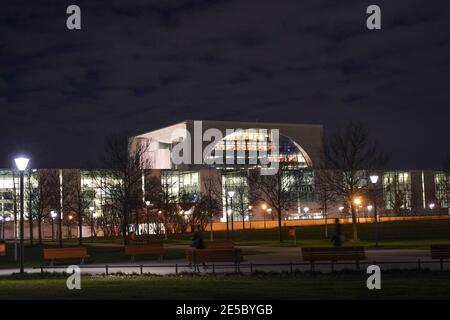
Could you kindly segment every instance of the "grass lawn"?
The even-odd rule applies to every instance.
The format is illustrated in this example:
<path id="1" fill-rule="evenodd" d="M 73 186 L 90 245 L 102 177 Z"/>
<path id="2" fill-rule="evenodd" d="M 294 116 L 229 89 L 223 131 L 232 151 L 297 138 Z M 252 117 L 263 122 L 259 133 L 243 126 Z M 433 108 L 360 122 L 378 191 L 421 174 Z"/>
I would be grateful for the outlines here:
<path id="1" fill-rule="evenodd" d="M 428 220 L 385 222 L 379 223 L 379 231 L 380 247 L 385 248 L 417 248 L 428 249 L 430 244 L 446 243 L 450 243 L 450 219 L 443 219 L 441 220 Z M 283 243 L 278 242 L 278 228 L 266 229 L 238 230 L 229 235 L 238 245 L 294 246 L 294 239 L 288 235 L 288 228 L 283 228 Z M 296 227 L 297 239 L 297 246 L 331 246 L 331 241 L 325 235 L 325 226 L 312 226 Z M 368 247 L 374 247 L 375 231 L 375 226 L 372 222 L 371 223 L 358 224 L 358 229 L 360 240 L 359 244 Z M 187 244 L 191 236 L 190 234 L 182 234 L 180 235 L 169 235 L 168 243 L 181 244 Z M 343 245 L 355 245 L 352 241 L 352 224 L 344 224 L 342 229 L 347 240 Z M 214 234 L 214 239 L 226 239 L 226 232 L 217 230 Z M 330 238 L 334 231 L 334 224 L 328 225 L 328 235 Z M 209 239 L 209 231 L 204 231 L 204 238 Z"/>
<path id="2" fill-rule="evenodd" d="M 444 219 L 442 220 L 431 220 L 384 222 L 379 224 L 379 230 L 380 248 L 388 249 L 403 248 L 429 249 L 430 244 L 450 243 L 450 220 Z M 285 240 L 282 244 L 278 240 L 278 228 L 236 231 L 231 235 L 233 240 L 240 246 L 257 245 L 273 246 L 275 251 L 277 246 L 294 246 L 293 238 L 288 236 L 288 229 L 283 227 L 283 236 Z M 122 240 L 115 238 L 96 238 L 92 244 L 88 238 L 85 243 L 91 256 L 91 263 L 122 262 L 128 259 L 123 253 Z M 322 246 L 331 246 L 331 241 L 325 237 L 325 226 L 306 226 L 297 228 L 297 247 Z M 374 223 L 358 224 L 360 240 L 358 244 L 374 249 Z M 25 260 L 26 266 L 36 266 L 44 264 L 41 246 L 30 247 L 26 246 L 25 251 Z M 168 244 L 180 244 L 187 245 L 192 235 L 188 234 L 169 235 L 169 240 L 164 241 L 161 236 L 151 235 L 151 241 L 162 241 Z M 0 268 L 18 267 L 13 258 L 13 244 L 8 244 L 7 255 L 0 258 Z M 168 260 L 185 258 L 183 249 L 170 249 L 164 258 Z M 352 229 L 351 224 L 344 224 L 343 229 L 346 239 L 351 239 Z M 214 239 L 226 239 L 226 231 L 214 232 Z M 77 245 L 77 239 L 64 240 L 64 245 Z M 332 235 L 334 231 L 334 225 L 328 225 L 328 234 Z M 353 241 L 346 241 L 343 245 L 355 245 Z M 205 231 L 204 235 L 205 239 L 209 239 L 209 232 Z M 158 257 L 150 257 L 137 258 L 147 260 Z M 55 245 L 55 243 L 46 242 L 45 245 Z M 254 252 L 246 251 L 245 254 L 254 254 Z"/>
<path id="3" fill-rule="evenodd" d="M 347 273 L 329 275 L 321 274 L 270 274 L 236 275 L 198 276 L 193 275 L 173 276 L 130 275 L 96 276 L 83 276 L 81 283 L 82 290 L 67 290 L 66 285 L 66 278 L 59 276 L 51 276 L 44 278 L 15 279 L 11 278 L 0 278 L 0 299 L 155 299 L 241 299 L 347 299 L 450 299 L 450 273 L 442 273 L 422 272 L 398 272 L 382 273 L 381 290 L 368 290 L 366 286 L 367 274 Z"/>

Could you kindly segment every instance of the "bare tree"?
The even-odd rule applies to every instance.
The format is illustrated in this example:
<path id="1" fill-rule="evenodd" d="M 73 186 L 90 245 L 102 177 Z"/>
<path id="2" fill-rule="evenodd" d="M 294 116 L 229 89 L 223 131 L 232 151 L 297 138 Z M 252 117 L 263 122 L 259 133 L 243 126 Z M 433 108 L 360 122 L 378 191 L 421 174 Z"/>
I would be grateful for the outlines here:
<path id="1" fill-rule="evenodd" d="M 31 211 L 34 213 L 38 228 L 38 243 L 42 245 L 42 222 L 48 217 L 51 210 L 57 208 L 59 205 L 59 180 L 57 172 L 55 170 L 45 169 L 40 169 L 35 176 L 36 182 L 36 188 L 32 188 L 31 199 Z"/>
<path id="2" fill-rule="evenodd" d="M 328 174 L 325 170 L 316 170 L 314 177 L 314 193 L 321 206 L 323 213 L 325 216 L 325 237 L 328 238 L 328 209 L 330 204 L 336 201 L 337 195 L 334 190 L 332 185 L 327 178 Z"/>
<path id="3" fill-rule="evenodd" d="M 384 191 L 386 204 L 388 208 L 392 208 L 393 212 L 400 215 L 405 213 L 409 211 L 410 207 L 409 199 L 409 195 L 410 191 L 404 188 L 401 184 L 399 180 L 399 172 L 391 172 L 387 174 L 389 174 L 389 178 L 385 179 L 384 186 Z"/>
<path id="4" fill-rule="evenodd" d="M 349 122 L 345 127 L 341 127 L 325 141 L 323 169 L 325 169 L 327 183 L 337 196 L 341 197 L 346 203 L 351 212 L 352 217 L 353 235 L 353 240 L 358 241 L 357 219 L 355 207 L 353 202 L 355 197 L 366 193 L 368 186 L 368 177 L 372 170 L 378 170 L 384 168 L 387 159 L 385 154 L 381 149 L 378 144 L 371 139 L 369 129 L 364 125 L 360 123 Z"/>
<path id="5" fill-rule="evenodd" d="M 101 159 L 102 169 L 93 171 L 92 177 L 93 181 L 109 195 L 109 205 L 113 212 L 117 212 L 119 216 L 121 234 L 125 245 L 129 243 L 128 237 L 132 211 L 144 208 L 142 189 L 143 168 L 149 168 L 149 163 L 146 156 L 148 149 L 148 142 L 129 140 L 121 135 L 112 135 L 105 141 L 105 151 L 104 155 Z"/>
<path id="6" fill-rule="evenodd" d="M 301 176 L 295 173 L 295 170 L 290 169 L 288 163 L 283 163 L 279 162 L 279 169 L 274 175 L 262 175 L 256 170 L 251 171 L 249 175 L 250 189 L 250 193 L 252 200 L 258 200 L 267 202 L 268 205 L 274 209 L 277 214 L 278 222 L 279 241 L 282 242 L 282 214 L 283 210 L 286 211 L 295 203 L 296 197 L 296 191 L 298 187 Z"/>
<path id="7" fill-rule="evenodd" d="M 240 216 L 242 221 L 243 230 L 245 230 L 245 218 L 248 213 L 248 208 L 250 204 L 249 199 L 249 193 L 248 176 L 247 172 L 242 172 L 241 179 L 238 179 L 236 184 L 233 185 L 233 191 L 235 192 L 233 206 L 232 210 L 234 215 L 235 210 Z"/>
<path id="8" fill-rule="evenodd" d="M 208 214 L 210 226 L 210 240 L 213 241 L 214 240 L 213 231 L 213 223 L 214 217 L 222 213 L 222 190 L 221 186 L 220 175 L 215 175 L 216 171 L 207 171 L 202 179 L 203 186 L 198 210 L 204 210 Z"/>
<path id="9" fill-rule="evenodd" d="M 78 230 L 78 242 L 81 246 L 83 242 L 83 222 L 87 215 L 89 208 L 93 202 L 95 197 L 92 190 L 89 190 L 81 186 L 81 178 L 80 174 L 78 170 L 67 170 L 64 175 L 65 184 L 65 188 L 63 190 L 63 195 L 64 211 L 69 212 L 73 212 L 77 218 Z M 94 217 L 90 217 L 87 219 L 91 219 Z"/>

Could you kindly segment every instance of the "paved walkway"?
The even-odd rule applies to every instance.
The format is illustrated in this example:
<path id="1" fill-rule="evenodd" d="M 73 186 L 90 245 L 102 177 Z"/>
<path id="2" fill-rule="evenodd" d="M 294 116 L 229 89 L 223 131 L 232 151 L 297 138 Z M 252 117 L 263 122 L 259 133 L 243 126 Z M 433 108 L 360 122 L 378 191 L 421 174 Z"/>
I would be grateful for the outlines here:
<path id="1" fill-rule="evenodd" d="M 240 272 L 261 271 L 288 271 L 295 270 L 306 271 L 310 270 L 311 266 L 303 261 L 300 253 L 301 249 L 292 247 L 243 246 L 245 261 L 241 266 Z M 108 268 L 103 264 L 90 264 L 82 266 L 82 273 L 89 274 L 110 274 L 119 272 L 126 273 L 141 273 L 141 264 L 143 273 L 166 274 L 172 274 L 184 272 L 191 272 L 194 270 L 189 268 L 185 259 L 171 259 L 162 261 L 156 260 L 138 261 L 134 263 L 128 261 L 119 263 L 108 263 Z M 375 263 L 380 265 L 381 269 L 407 268 L 411 269 L 418 268 L 419 264 L 419 260 L 421 260 L 420 267 L 439 270 L 440 266 L 438 260 L 431 264 L 427 264 L 426 261 L 431 261 L 429 251 L 427 250 L 405 249 L 382 249 L 378 250 L 366 250 L 367 261 L 361 264 L 361 269 L 366 265 Z M 226 263 L 214 264 L 214 271 L 212 265 L 207 269 L 200 268 L 200 272 L 234 272 L 235 268 L 233 264 Z M 352 269 L 358 268 L 353 262 L 343 264 L 338 264 L 333 266 L 333 270 Z M 314 266 L 316 271 L 320 271 L 327 272 L 331 271 L 331 265 L 318 263 Z M 19 271 L 16 269 L 0 269 L 0 275 L 9 275 Z M 49 271 L 62 272 L 66 270 L 66 266 L 62 267 L 50 268 L 43 267 L 45 271 Z M 168 245 L 167 248 L 178 249 L 183 249 L 188 247 L 179 245 Z M 41 269 L 26 268 L 26 272 L 33 273 L 40 273 Z M 450 269 L 450 265 L 448 262 L 445 266 L 446 271 Z M 284 266 L 276 265 L 278 264 L 285 264 Z M 249 254 L 245 255 L 246 250 Z M 406 263 L 407 261 L 415 263 Z"/>

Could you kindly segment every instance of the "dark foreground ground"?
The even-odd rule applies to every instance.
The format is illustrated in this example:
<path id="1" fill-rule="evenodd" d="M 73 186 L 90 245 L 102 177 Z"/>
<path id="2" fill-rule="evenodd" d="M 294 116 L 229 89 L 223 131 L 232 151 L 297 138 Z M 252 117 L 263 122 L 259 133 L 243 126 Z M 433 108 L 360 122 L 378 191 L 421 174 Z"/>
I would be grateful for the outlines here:
<path id="1" fill-rule="evenodd" d="M 431 299 L 450 299 L 450 272 L 419 272 L 391 271 L 382 273 L 381 284 L 382 290 L 368 290 L 366 286 L 367 275 L 363 273 L 311 274 L 298 273 L 290 274 L 218 275 L 214 276 L 182 275 L 177 276 L 129 275 L 95 276 L 83 276 L 81 282 L 81 290 L 68 290 L 66 286 L 66 277 L 61 275 L 29 276 L 25 279 L 13 278 L 0 278 L 0 300 L 9 299 L 168 299 L 172 300 L 183 299 L 232 299 L 236 300 L 259 299 L 267 299 L 271 300 L 282 299 Z"/>

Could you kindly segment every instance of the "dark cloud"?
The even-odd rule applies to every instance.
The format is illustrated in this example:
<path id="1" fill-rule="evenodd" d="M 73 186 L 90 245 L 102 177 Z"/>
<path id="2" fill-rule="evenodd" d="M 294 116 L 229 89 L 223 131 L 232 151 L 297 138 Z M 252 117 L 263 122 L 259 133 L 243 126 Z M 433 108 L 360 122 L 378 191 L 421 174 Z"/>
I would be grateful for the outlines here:
<path id="1" fill-rule="evenodd" d="M 0 16 L 0 50 L 1 166 L 9 166 L 11 157 L 22 149 L 32 154 L 36 166 L 83 166 L 93 161 L 101 151 L 104 137 L 118 131 L 133 135 L 186 119 L 206 119 L 316 123 L 323 123 L 329 132 L 349 118 L 366 121 L 391 155 L 393 167 L 420 168 L 437 168 L 450 150 L 450 133 L 448 129 L 450 100 L 448 86 L 450 75 L 450 18 L 448 1 L 403 0 L 376 2 L 382 7 L 383 30 L 371 32 L 365 28 L 365 9 L 371 2 L 358 0 L 348 1 L 316 0 L 312 1 L 239 0 L 217 1 L 181 0 L 75 1 L 82 9 L 82 30 L 73 32 L 65 28 L 66 6 L 73 3 L 56 0 L 26 1 L 2 1 Z"/>

